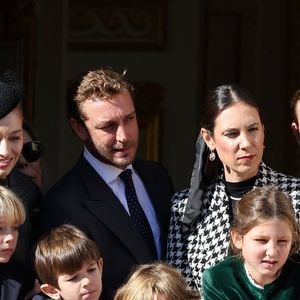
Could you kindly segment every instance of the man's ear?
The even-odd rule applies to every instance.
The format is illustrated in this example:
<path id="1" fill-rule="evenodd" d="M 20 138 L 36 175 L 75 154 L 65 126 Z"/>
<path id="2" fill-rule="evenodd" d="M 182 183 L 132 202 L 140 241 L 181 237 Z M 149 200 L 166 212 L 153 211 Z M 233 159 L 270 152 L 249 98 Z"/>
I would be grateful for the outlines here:
<path id="1" fill-rule="evenodd" d="M 62 299 L 61 298 L 59 291 L 51 285 L 47 284 L 42 284 L 40 287 L 41 291 L 52 299 L 58 300 Z"/>
<path id="2" fill-rule="evenodd" d="M 242 249 L 242 236 L 235 231 L 233 230 L 230 231 L 231 239 L 235 247 L 240 250 Z"/>
<path id="3" fill-rule="evenodd" d="M 83 141 L 87 140 L 88 134 L 87 130 L 83 124 L 74 118 L 70 118 L 69 121 L 69 123 L 74 133 Z"/>
<path id="4" fill-rule="evenodd" d="M 213 138 L 211 134 L 207 129 L 201 128 L 200 133 L 202 135 L 203 139 L 207 145 L 210 150 L 214 150 L 215 148 L 215 143 Z"/>

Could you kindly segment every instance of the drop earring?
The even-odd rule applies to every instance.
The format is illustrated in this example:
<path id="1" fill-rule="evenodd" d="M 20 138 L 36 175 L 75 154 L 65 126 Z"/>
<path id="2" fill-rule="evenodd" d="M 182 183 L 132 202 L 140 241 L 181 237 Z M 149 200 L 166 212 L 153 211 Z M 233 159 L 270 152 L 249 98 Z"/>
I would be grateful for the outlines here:
<path id="1" fill-rule="evenodd" d="M 209 159 L 210 161 L 214 161 L 216 157 L 216 155 L 214 151 L 215 150 L 211 150 L 210 148 Z"/>

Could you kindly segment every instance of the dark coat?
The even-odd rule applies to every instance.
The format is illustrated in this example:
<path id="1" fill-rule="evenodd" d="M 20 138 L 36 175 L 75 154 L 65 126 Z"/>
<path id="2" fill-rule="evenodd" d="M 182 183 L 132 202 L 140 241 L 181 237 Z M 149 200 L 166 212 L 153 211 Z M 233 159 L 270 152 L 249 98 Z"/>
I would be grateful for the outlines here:
<path id="1" fill-rule="evenodd" d="M 14 169 L 9 177 L 9 184 L 8 188 L 14 192 L 20 199 L 24 205 L 26 212 L 26 219 L 24 224 L 20 227 L 20 231 L 17 246 L 15 251 L 8 263 L 4 264 L 1 268 L 1 277 L 6 279 L 8 278 L 21 284 L 18 299 L 24 299 L 24 297 L 33 287 L 35 276 L 33 268 L 32 254 L 32 250 L 36 240 L 35 226 L 35 222 L 37 211 L 42 195 L 40 190 L 34 183 L 31 178 L 16 169 Z"/>
<path id="2" fill-rule="evenodd" d="M 135 265 L 152 261 L 151 255 L 143 239 L 134 226 L 128 214 L 110 188 L 84 158 L 80 157 L 75 167 L 71 170 L 49 190 L 42 201 L 39 228 L 43 231 L 65 223 L 71 223 L 86 232 L 96 243 L 102 255 L 104 263 L 102 299 L 112 299 L 114 292 L 124 282 Z M 161 235 L 162 254 L 165 258 L 167 235 L 170 217 L 170 202 L 173 192 L 173 186 L 166 170 L 157 163 L 139 160 L 132 164 L 141 178 L 152 201 L 160 225 Z"/>
<path id="3" fill-rule="evenodd" d="M 21 284 L 16 281 L 10 279 L 4 280 L 6 281 L 1 282 L 0 291 L 0 300 L 15 300 L 19 299 L 19 293 L 21 288 Z"/>

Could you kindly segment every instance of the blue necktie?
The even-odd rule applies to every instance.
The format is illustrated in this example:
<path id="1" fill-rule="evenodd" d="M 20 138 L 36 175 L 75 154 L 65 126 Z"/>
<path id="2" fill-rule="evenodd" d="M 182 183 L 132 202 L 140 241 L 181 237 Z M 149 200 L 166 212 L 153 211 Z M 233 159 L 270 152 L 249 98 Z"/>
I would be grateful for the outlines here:
<path id="1" fill-rule="evenodd" d="M 150 251 L 152 255 L 153 259 L 157 259 L 157 253 L 154 240 L 152 231 L 148 221 L 144 212 L 138 200 L 134 185 L 132 178 L 130 169 L 126 169 L 119 175 L 124 183 L 125 187 L 125 193 L 129 210 L 130 216 L 135 226 L 138 230 L 142 236 Z"/>

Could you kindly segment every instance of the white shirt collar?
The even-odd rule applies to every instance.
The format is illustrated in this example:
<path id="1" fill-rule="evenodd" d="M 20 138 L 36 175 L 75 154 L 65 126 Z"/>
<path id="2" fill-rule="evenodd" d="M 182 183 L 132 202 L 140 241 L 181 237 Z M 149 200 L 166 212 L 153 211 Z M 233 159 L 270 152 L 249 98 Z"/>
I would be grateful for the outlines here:
<path id="1" fill-rule="evenodd" d="M 84 157 L 96 171 L 102 178 L 107 184 L 109 184 L 116 180 L 120 174 L 123 170 L 112 165 L 107 164 L 101 161 L 92 155 L 86 147 L 84 147 L 83 155 Z M 131 164 L 126 167 L 126 169 L 131 169 L 133 173 L 135 173 L 132 164 Z"/>

